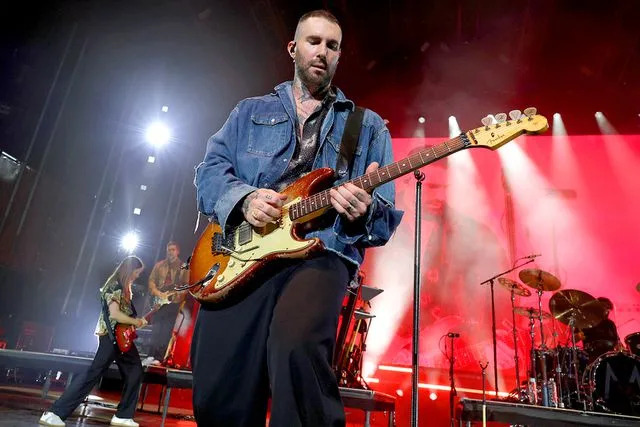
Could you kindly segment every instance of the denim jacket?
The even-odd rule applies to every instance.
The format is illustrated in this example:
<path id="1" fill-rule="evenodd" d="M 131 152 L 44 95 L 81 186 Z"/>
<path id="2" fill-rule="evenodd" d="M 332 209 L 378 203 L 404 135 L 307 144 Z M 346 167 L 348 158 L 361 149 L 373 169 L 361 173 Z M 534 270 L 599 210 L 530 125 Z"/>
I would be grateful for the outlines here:
<path id="1" fill-rule="evenodd" d="M 275 183 L 285 170 L 293 154 L 297 143 L 296 128 L 297 120 L 291 82 L 285 82 L 275 87 L 275 92 L 264 96 L 245 99 L 238 103 L 221 129 L 208 140 L 204 161 L 197 166 L 194 183 L 197 189 L 197 204 L 200 212 L 214 217 L 224 230 L 231 214 L 245 196 L 259 188 L 271 188 L 277 190 Z M 319 237 L 327 249 L 358 265 L 362 262 L 365 248 L 384 245 L 389 239 L 400 222 L 403 212 L 394 209 L 395 189 L 392 181 L 374 189 L 373 201 L 365 218 L 351 223 L 338 214 L 332 227 L 310 232 L 305 237 Z M 337 177 L 336 185 L 364 174 L 367 166 L 376 160 L 382 166 L 393 162 L 391 142 L 389 132 L 380 116 L 370 110 L 365 110 L 361 133 L 355 152 L 352 170 Z M 335 169 L 340 147 L 340 143 L 348 114 L 356 106 L 337 88 L 337 96 L 322 125 L 313 169 L 328 167 Z"/>

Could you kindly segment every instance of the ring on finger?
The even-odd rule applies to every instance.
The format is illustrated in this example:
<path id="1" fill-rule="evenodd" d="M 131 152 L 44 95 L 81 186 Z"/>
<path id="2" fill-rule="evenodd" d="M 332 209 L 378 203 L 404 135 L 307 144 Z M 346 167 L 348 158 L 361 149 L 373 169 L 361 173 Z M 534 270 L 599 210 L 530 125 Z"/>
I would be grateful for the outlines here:
<path id="1" fill-rule="evenodd" d="M 351 199 L 349 203 L 353 207 L 357 206 L 358 202 L 358 199 L 356 198 L 352 199 Z"/>

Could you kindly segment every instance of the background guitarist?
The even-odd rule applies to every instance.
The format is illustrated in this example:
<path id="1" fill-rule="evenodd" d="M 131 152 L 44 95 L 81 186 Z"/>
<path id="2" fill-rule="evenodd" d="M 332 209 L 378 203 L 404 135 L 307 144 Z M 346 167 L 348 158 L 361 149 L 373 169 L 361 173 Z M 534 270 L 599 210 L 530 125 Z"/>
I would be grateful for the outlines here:
<path id="1" fill-rule="evenodd" d="M 154 299 L 165 300 L 171 298 L 174 303 L 162 306 L 152 317 L 152 330 L 149 357 L 142 362 L 150 364 L 159 364 L 164 361 L 167 348 L 179 310 L 179 305 L 185 292 L 174 298 L 174 287 L 188 282 L 188 272 L 181 269 L 182 263 L 179 257 L 180 247 L 175 241 L 169 241 L 166 247 L 166 258 L 156 263 L 151 271 L 148 284 L 149 290 Z"/>
<path id="2" fill-rule="evenodd" d="M 199 425 L 242 426 L 264 425 L 268 398 L 271 393 L 270 426 L 337 426 L 345 424 L 344 410 L 331 364 L 339 312 L 347 284 L 362 262 L 365 248 L 385 244 L 399 223 L 403 213 L 394 208 L 394 186 L 391 182 L 377 188 L 370 194 L 349 183 L 331 191 L 332 217 L 325 226 L 306 235 L 321 238 L 326 250 L 309 259 L 283 262 L 259 279 L 253 292 L 241 300 L 227 303 L 224 307 L 201 305 L 192 342 L 194 414 Z M 336 168 L 345 122 L 354 105 L 339 89 L 331 85 L 341 51 L 342 30 L 336 18 L 328 11 L 318 10 L 303 15 L 298 22 L 294 38 L 287 46 L 287 53 L 294 62 L 294 81 L 279 84 L 270 95 L 242 100 L 231 113 L 225 124 L 208 142 L 204 161 L 197 167 L 195 180 L 199 211 L 216 218 L 222 229 L 245 220 L 257 228 L 278 220 L 286 196 L 277 192 L 311 170 L 322 167 Z M 390 134 L 382 119 L 371 110 L 365 110 L 351 169 L 339 171 L 337 185 L 393 162 Z"/>
<path id="3" fill-rule="evenodd" d="M 143 372 L 139 354 L 134 343 L 126 353 L 121 353 L 112 338 L 114 329 L 117 323 L 132 325 L 142 327 L 147 323 L 144 319 L 131 317 L 135 316 L 133 307 L 131 303 L 132 293 L 131 286 L 134 280 L 138 278 L 144 267 L 142 262 L 138 257 L 128 256 L 118 266 L 108 279 L 100 290 L 100 297 L 103 308 L 100 314 L 95 332 L 98 337 L 99 345 L 92 364 L 87 371 L 75 377 L 59 399 L 55 401 L 50 410 L 44 413 L 40 419 L 39 424 L 50 426 L 65 426 L 64 421 L 85 398 L 114 360 L 118 366 L 124 381 L 124 387 L 121 400 L 111 421 L 111 425 L 137 427 L 138 423 L 133 420 L 139 387 L 141 383 Z M 108 310 L 109 323 L 105 322 L 104 312 Z"/>

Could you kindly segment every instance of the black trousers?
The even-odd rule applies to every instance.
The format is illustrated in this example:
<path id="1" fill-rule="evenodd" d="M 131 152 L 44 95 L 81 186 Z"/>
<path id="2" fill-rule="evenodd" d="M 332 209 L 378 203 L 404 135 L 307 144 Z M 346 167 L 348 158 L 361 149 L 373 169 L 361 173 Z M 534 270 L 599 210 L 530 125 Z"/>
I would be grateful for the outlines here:
<path id="1" fill-rule="evenodd" d="M 236 304 L 224 308 L 212 309 L 203 304 L 199 312 L 192 342 L 193 396 L 194 415 L 199 426 L 265 426 L 268 397 L 271 396 L 270 427 L 320 426 L 345 426 L 345 415 L 335 376 L 331 366 L 339 314 L 349 278 L 349 272 L 344 261 L 333 253 L 325 253 L 315 258 L 288 264 L 265 281 L 250 295 Z"/>
<path id="2" fill-rule="evenodd" d="M 64 420 L 69 416 L 86 397 L 115 359 L 124 382 L 123 393 L 115 415 L 121 418 L 133 418 L 143 372 L 137 348 L 134 343 L 128 352 L 122 353 L 118 350 L 117 346 L 113 344 L 107 335 L 99 337 L 99 346 L 93 361 L 88 370 L 76 376 L 71 382 L 59 399 L 54 402 L 51 411 Z"/>
<path id="3" fill-rule="evenodd" d="M 167 348 L 179 310 L 180 304 L 176 303 L 173 303 L 163 306 L 154 314 L 151 320 L 152 326 L 149 355 L 154 357 L 156 360 L 163 361 Z"/>

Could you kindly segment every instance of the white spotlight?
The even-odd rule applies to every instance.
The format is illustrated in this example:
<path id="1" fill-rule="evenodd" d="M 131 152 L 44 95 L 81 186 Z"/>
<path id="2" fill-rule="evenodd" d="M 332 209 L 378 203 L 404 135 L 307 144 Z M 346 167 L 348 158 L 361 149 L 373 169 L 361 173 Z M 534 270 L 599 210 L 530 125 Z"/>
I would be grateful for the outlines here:
<path id="1" fill-rule="evenodd" d="M 133 213 L 135 215 L 141 215 L 141 208 L 134 208 Z"/>
<path id="2" fill-rule="evenodd" d="M 146 140 L 153 145 L 157 147 L 163 146 L 169 142 L 170 136 L 170 132 L 166 125 L 160 122 L 154 122 L 147 128 L 146 135 Z"/>
<path id="3" fill-rule="evenodd" d="M 449 116 L 448 120 L 449 128 L 449 134 L 450 138 L 453 138 L 459 135 L 460 135 L 461 131 L 456 118 L 452 115 L 453 116 Z"/>
<path id="4" fill-rule="evenodd" d="M 602 112 L 598 111 L 595 114 L 596 121 L 600 130 L 602 134 L 616 134 L 618 133 L 616 129 Z"/>
<path id="5" fill-rule="evenodd" d="M 431 392 L 429 395 L 430 400 L 434 401 L 435 400 L 439 397 L 438 396 L 435 392 Z"/>
<path id="6" fill-rule="evenodd" d="M 143 184 L 141 186 L 140 184 L 140 189 L 141 191 L 145 191 L 147 190 L 147 186 Z"/>
<path id="7" fill-rule="evenodd" d="M 148 163 L 155 163 L 155 157 L 153 156 L 148 156 L 148 160 L 147 158 Z"/>
<path id="8" fill-rule="evenodd" d="M 167 111 L 168 113 L 169 107 L 165 105 L 164 106 L 163 104 L 161 111 L 166 113 Z"/>
<path id="9" fill-rule="evenodd" d="M 567 134 L 565 126 L 562 117 L 560 113 L 554 113 L 553 116 L 553 121 L 552 132 L 554 136 L 566 136 Z"/>
<path id="10" fill-rule="evenodd" d="M 420 124 L 424 124 L 426 122 L 426 118 L 422 116 L 421 115 L 418 119 L 418 121 Z"/>
<path id="11" fill-rule="evenodd" d="M 137 233 L 133 232 L 127 232 L 122 238 L 120 244 L 121 248 L 125 250 L 130 253 L 134 251 L 136 248 L 138 244 L 139 240 Z"/>

